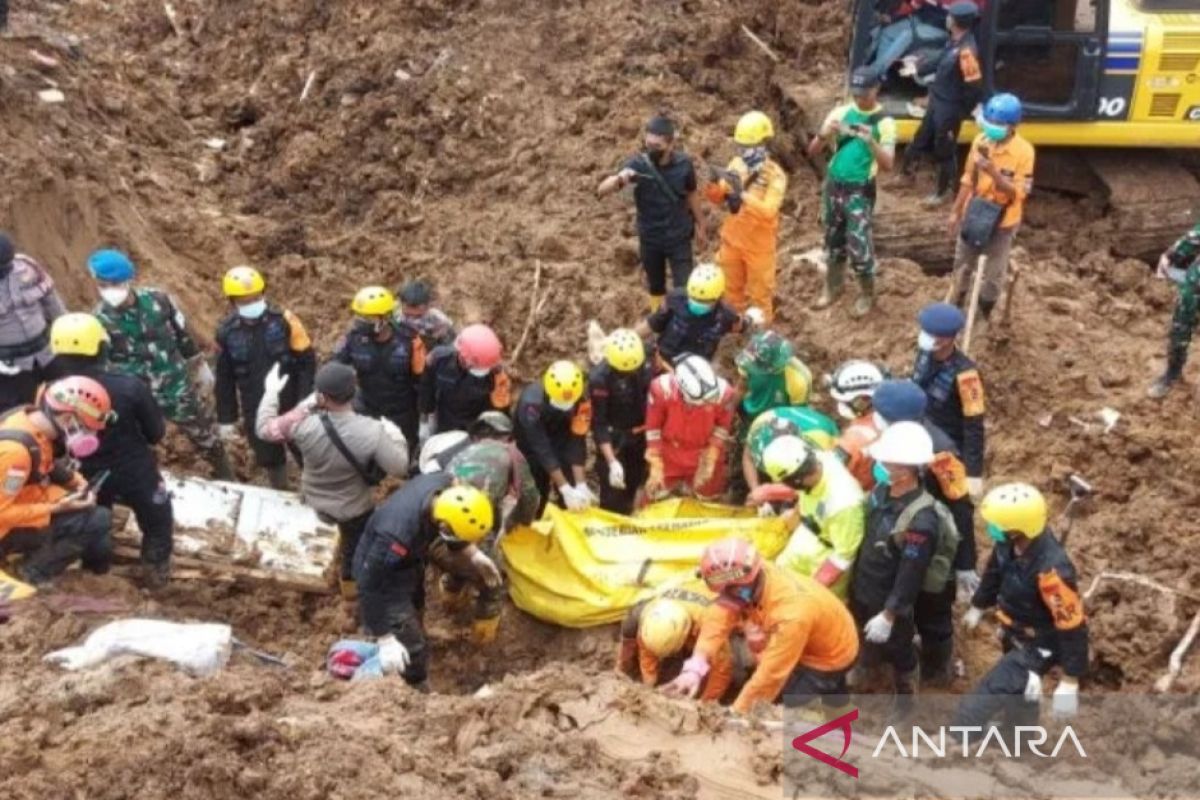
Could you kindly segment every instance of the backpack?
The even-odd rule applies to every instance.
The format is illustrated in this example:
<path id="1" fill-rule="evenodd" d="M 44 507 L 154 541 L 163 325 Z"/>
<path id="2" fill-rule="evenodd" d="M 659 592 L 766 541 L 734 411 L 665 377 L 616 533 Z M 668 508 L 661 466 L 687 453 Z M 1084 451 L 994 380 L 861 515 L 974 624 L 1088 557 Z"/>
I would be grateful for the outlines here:
<path id="1" fill-rule="evenodd" d="M 960 537 L 952 515 L 945 505 L 935 500 L 927 490 L 922 490 L 921 494 L 900 513 L 893 527 L 891 535 L 897 547 L 902 549 L 904 535 L 916 515 L 927 508 L 932 508 L 937 516 L 938 524 L 938 542 L 933 556 L 927 568 L 921 590 L 928 593 L 939 593 L 943 591 L 947 583 L 953 576 L 953 566 Z"/>

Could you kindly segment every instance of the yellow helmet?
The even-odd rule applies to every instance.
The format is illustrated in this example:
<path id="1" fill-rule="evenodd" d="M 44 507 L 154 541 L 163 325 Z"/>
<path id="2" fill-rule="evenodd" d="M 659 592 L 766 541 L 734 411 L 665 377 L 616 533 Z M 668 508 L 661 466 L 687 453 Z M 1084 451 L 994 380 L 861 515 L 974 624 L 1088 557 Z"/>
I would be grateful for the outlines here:
<path id="1" fill-rule="evenodd" d="M 108 333 L 98 319 L 94 315 L 83 313 L 68 313 L 57 318 L 52 325 L 50 335 L 52 352 L 56 355 L 71 355 L 94 356 L 99 355 L 102 343 L 107 343 L 109 339 Z"/>
<path id="2" fill-rule="evenodd" d="M 231 269 L 225 274 L 222 284 L 223 293 L 230 298 L 244 297 L 265 292 L 265 282 L 260 272 L 250 266 L 238 266 Z"/>
<path id="3" fill-rule="evenodd" d="M 710 303 L 715 302 L 721 298 L 725 291 L 726 285 L 726 279 L 722 270 L 714 264 L 706 263 L 697 266 L 690 275 L 687 284 L 687 294 L 689 298 L 696 301 Z"/>
<path id="4" fill-rule="evenodd" d="M 645 361 L 645 349 L 642 339 L 632 330 L 623 328 L 614 330 L 606 340 L 604 352 L 607 363 L 614 369 L 623 372 L 632 372 L 642 366 Z"/>
<path id="5" fill-rule="evenodd" d="M 982 502 L 980 513 L 985 522 L 1005 532 L 1016 531 L 1029 538 L 1035 538 L 1045 530 L 1048 517 L 1046 501 L 1040 491 L 1031 485 L 1024 483 L 1010 483 L 996 487 L 987 493 Z"/>
<path id="6" fill-rule="evenodd" d="M 738 145 L 749 147 L 757 146 L 774 136 L 773 124 L 766 114 L 755 109 L 743 115 L 739 120 L 735 128 L 734 139 Z"/>
<path id="7" fill-rule="evenodd" d="M 543 386 L 547 396 L 552 401 L 556 401 L 560 404 L 573 404 L 581 398 L 584 392 L 584 376 L 580 368 L 573 362 L 562 360 L 553 363 L 546 371 L 543 381 Z"/>
<path id="8" fill-rule="evenodd" d="M 494 522 L 494 512 L 492 504 L 488 496 L 478 488 L 463 485 L 449 487 L 438 495 L 433 504 L 432 513 L 433 519 L 444 527 L 453 538 L 466 542 L 474 543 L 484 538 L 492 529 Z"/>
<path id="9" fill-rule="evenodd" d="M 659 598 L 651 601 L 644 607 L 640 616 L 638 635 L 641 645 L 658 658 L 662 659 L 675 655 L 683 649 L 692 630 L 692 619 L 687 609 L 680 601 L 664 598 Z"/>
<path id="10" fill-rule="evenodd" d="M 396 309 L 397 305 L 395 297 L 391 291 L 381 286 L 368 286 L 359 290 L 352 301 L 351 308 L 355 314 L 363 316 L 384 316 L 390 314 Z"/>
<path id="11" fill-rule="evenodd" d="M 813 448 L 799 436 L 785 435 L 777 438 L 769 443 L 763 452 L 763 470 L 774 482 L 780 482 L 790 478 L 800 478 L 811 471 L 818 461 Z"/>

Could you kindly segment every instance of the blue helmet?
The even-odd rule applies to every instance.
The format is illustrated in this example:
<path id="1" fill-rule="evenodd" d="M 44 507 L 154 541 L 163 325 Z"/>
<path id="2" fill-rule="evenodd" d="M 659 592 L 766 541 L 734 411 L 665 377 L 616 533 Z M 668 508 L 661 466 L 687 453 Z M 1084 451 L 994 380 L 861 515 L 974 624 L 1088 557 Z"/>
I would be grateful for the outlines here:
<path id="1" fill-rule="evenodd" d="M 930 304 L 924 307 L 918 315 L 918 322 L 921 329 L 932 336 L 941 337 L 952 337 L 957 335 L 965 325 L 965 316 L 959 308 L 951 304 L 938 302 Z"/>
<path id="2" fill-rule="evenodd" d="M 120 251 L 111 249 L 102 249 L 94 252 L 87 258 L 87 265 L 94 278 L 104 281 L 118 283 L 132 280 L 136 273 L 134 265 L 128 257 Z"/>
<path id="3" fill-rule="evenodd" d="M 903 421 L 919 422 L 924 418 L 927 405 L 927 395 L 913 380 L 892 380 L 883 381 L 876 389 L 872 401 L 873 410 L 890 424 Z"/>
<path id="4" fill-rule="evenodd" d="M 1022 113 L 1022 106 L 1020 101 L 1015 95 L 1008 93 L 1003 93 L 994 96 L 986 103 L 983 114 L 985 120 L 994 124 L 1015 125 L 1021 123 Z"/>

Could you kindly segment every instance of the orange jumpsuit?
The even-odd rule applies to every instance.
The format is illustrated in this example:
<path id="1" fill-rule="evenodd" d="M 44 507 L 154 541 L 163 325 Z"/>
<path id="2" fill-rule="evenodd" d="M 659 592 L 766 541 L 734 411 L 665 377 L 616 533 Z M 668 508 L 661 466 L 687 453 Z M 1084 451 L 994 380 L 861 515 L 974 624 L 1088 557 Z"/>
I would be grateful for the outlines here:
<path id="1" fill-rule="evenodd" d="M 771 563 L 763 563 L 763 585 L 760 599 L 752 605 L 742 606 L 722 596 L 705 611 L 694 653 L 705 658 L 711 666 L 736 626 L 759 630 L 766 638 L 756 669 L 739 694 L 733 705 L 735 712 L 746 713 L 758 702 L 774 702 L 798 666 L 824 672 L 848 671 L 858 656 L 859 642 L 855 621 L 843 602 L 828 589 L 809 578 L 795 575 Z"/>
<path id="2" fill-rule="evenodd" d="M 17 411 L 0 422 L 0 429 L 21 431 L 31 436 L 40 449 L 40 463 L 33 465 L 29 450 L 18 441 L 0 440 L 0 527 L 0 540 L 15 529 L 45 529 L 51 524 L 51 509 L 54 503 L 69 493 L 68 489 L 39 478 L 49 475 L 53 467 L 53 443 L 33 426 L 26 411 Z M 87 483 L 77 472 L 73 478 L 77 485 Z"/>
<path id="3" fill-rule="evenodd" d="M 879 438 L 880 432 L 875 426 L 872 415 L 868 414 L 857 418 L 844 429 L 836 444 L 836 450 L 851 473 L 865 491 L 870 492 L 875 485 L 874 462 L 867 453 L 867 448 Z"/>
<path id="4" fill-rule="evenodd" d="M 744 313 L 751 304 L 762 310 L 767 324 L 773 320 L 773 297 L 776 286 L 776 257 L 779 214 L 787 187 L 787 175 L 779 165 L 769 158 L 752 178 L 747 167 L 740 157 L 736 157 L 729 163 L 728 170 L 738 175 L 743 184 L 742 205 L 738 212 L 728 214 L 721 227 L 721 243 L 716 259 L 726 278 L 726 300 L 740 313 Z M 713 204 L 722 204 L 731 190 L 729 184 L 723 180 L 706 185 L 705 194 Z"/>

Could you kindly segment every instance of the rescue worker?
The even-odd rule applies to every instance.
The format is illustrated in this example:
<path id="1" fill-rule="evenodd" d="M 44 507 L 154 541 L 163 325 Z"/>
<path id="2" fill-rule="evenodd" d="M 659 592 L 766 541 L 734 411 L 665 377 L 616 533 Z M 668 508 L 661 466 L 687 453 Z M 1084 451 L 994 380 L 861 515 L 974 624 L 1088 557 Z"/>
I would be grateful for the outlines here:
<path id="1" fill-rule="evenodd" d="M 734 412 L 735 395 L 728 383 L 717 375 L 709 362 L 696 355 L 686 355 L 677 364 L 674 372 L 660 375 L 652 382 L 648 397 L 646 420 L 647 458 L 648 471 L 645 489 L 649 501 L 661 500 L 671 494 L 694 495 L 703 500 L 715 500 L 723 493 L 727 482 L 727 449 L 730 443 Z"/>
<path id="2" fill-rule="evenodd" d="M 669 294 L 660 308 L 648 316 L 637 332 L 642 335 L 653 333 L 657 336 L 656 347 L 660 370 L 668 369 L 682 354 L 691 353 L 710 361 L 714 357 L 721 340 L 728 334 L 761 323 L 762 317 L 758 309 L 750 309 L 743 318 L 722 300 L 725 293 L 726 279 L 724 273 L 713 264 L 701 264 L 693 270 L 687 282 L 687 290 L 675 289 Z"/>
<path id="3" fill-rule="evenodd" d="M 100 447 L 99 435 L 111 419 L 111 402 L 104 387 L 89 377 L 69 376 L 46 385 L 33 405 L 13 409 L 0 420 L 0 472 L 4 477 L 0 490 L 0 563 L 23 555 L 12 571 L 16 582 L 2 581 L 6 599 L 19 599 L 31 595 L 78 560 L 87 571 L 99 574 L 107 572 L 111 563 L 111 510 L 97 504 L 96 495 L 82 474 L 73 470 L 66 459 L 55 460 L 56 447 L 74 459 L 93 455 Z"/>
<path id="4" fill-rule="evenodd" d="M 930 155 L 937 165 L 936 189 L 921 202 L 925 207 L 936 207 L 950 199 L 954 181 L 957 175 L 956 158 L 957 140 L 961 124 L 982 97 L 983 85 L 978 46 L 972 31 L 979 14 L 977 6 L 968 0 L 962 0 L 949 5 L 947 23 L 950 36 L 938 57 L 921 62 L 915 70 L 918 77 L 933 76 L 929 94 L 929 106 L 911 143 L 904 153 L 901 170 L 907 175 L 912 176 L 918 157 Z"/>
<path id="5" fill-rule="evenodd" d="M 915 622 L 921 640 L 920 655 L 921 684 L 945 686 L 952 682 L 953 638 L 953 606 L 956 594 L 966 600 L 974 594 L 980 583 L 976 565 L 976 547 L 974 537 L 974 507 L 966 483 L 966 470 L 959 457 L 957 447 L 947 434 L 925 417 L 927 399 L 923 391 L 911 380 L 888 380 L 879 385 L 873 399 L 876 425 L 881 431 L 898 422 L 914 422 L 920 424 L 929 435 L 933 444 L 934 457 L 925 475 L 924 486 L 934 498 L 949 510 L 957 532 L 958 544 L 954 560 L 955 582 L 948 581 L 942 593 L 921 592 L 915 605 Z M 877 481 L 887 483 L 887 477 L 881 466 L 876 465 Z"/>
<path id="6" fill-rule="evenodd" d="M 91 314 L 69 313 L 57 318 L 51 328 L 51 346 L 58 362 L 69 374 L 92 378 L 106 390 L 113 412 L 95 453 L 79 460 L 79 471 L 90 481 L 99 485 L 96 495 L 97 504 L 110 510 L 118 501 L 133 511 L 141 537 L 141 556 L 143 579 L 148 588 L 161 588 L 169 582 L 173 544 L 174 521 L 171 497 L 158 467 L 154 446 L 161 442 L 165 434 L 165 419 L 148 384 L 138 377 L 113 369 L 108 361 L 109 337 L 102 323 Z"/>
<path id="7" fill-rule="evenodd" d="M 249 266 L 238 266 L 228 271 L 223 280 L 223 291 L 233 309 L 219 325 L 215 339 L 219 351 L 215 385 L 218 431 L 223 441 L 230 442 L 238 436 L 239 408 L 242 429 L 253 452 L 256 464 L 265 469 L 271 488 L 287 489 L 286 452 L 282 445 L 261 440 L 256 433 L 256 414 L 268 373 L 276 363 L 289 379 L 281 389 L 279 410 L 286 412 L 311 393 L 316 366 L 314 350 L 305 328 L 292 312 L 267 301 L 264 295 L 266 284 L 261 274 Z"/>
<path id="8" fill-rule="evenodd" d="M 832 149 L 822 193 L 822 218 L 827 269 L 822 294 L 814 306 L 819 309 L 832 305 L 842 290 L 847 258 L 859 283 L 860 291 L 852 312 L 854 318 L 865 316 L 874 305 L 876 296 L 875 279 L 877 267 L 873 242 L 872 225 L 876 194 L 876 177 L 879 170 L 890 171 L 894 167 L 896 132 L 895 122 L 877 101 L 881 77 L 869 67 L 859 67 L 852 72 L 849 87 L 852 101 L 834 108 L 828 115 L 807 149 L 813 159 L 826 149 Z"/>
<path id="9" fill-rule="evenodd" d="M 770 703 L 781 697 L 790 705 L 805 705 L 819 698 L 827 710 L 842 707 L 848 702 L 846 676 L 857 657 L 859 646 L 853 618 L 843 603 L 824 586 L 764 561 L 751 543 L 738 539 L 724 539 L 707 547 L 700 562 L 700 575 L 718 598 L 703 614 L 698 640 L 680 675 L 666 687 L 669 692 L 694 697 L 738 624 L 742 627 L 750 650 L 758 655 L 758 665 L 732 705 L 733 711 L 746 715 L 758 701 Z"/>
<path id="10" fill-rule="evenodd" d="M 690 656 L 700 632 L 704 613 L 717 598 L 702 580 L 693 580 L 680 585 L 668 587 L 649 600 L 637 603 L 627 614 L 621 625 L 617 665 L 617 673 L 640 679 L 645 686 L 658 686 L 664 679 L 664 674 L 678 673 L 684 659 Z M 699 700 L 715 702 L 722 698 L 734 680 L 735 664 L 731 646 L 727 643 L 720 647 L 699 692 Z"/>
<path id="11" fill-rule="evenodd" d="M 986 441 L 985 420 L 986 409 L 983 383 L 975 362 L 956 347 L 957 337 L 965 323 L 965 316 L 958 307 L 944 303 L 934 303 L 924 307 L 918 316 L 920 331 L 912 379 L 925 391 L 928 399 L 927 416 L 931 422 L 951 437 L 967 470 L 967 483 L 972 501 L 977 503 L 983 494 L 983 473 Z"/>
<path id="12" fill-rule="evenodd" d="M 551 488 L 556 489 L 565 507 L 570 510 L 581 510 L 595 504 L 596 500 L 586 483 L 586 436 L 591 426 L 591 405 L 586 396 L 585 376 L 577 365 L 569 361 L 556 361 L 545 371 L 542 381 L 531 384 L 523 390 L 518 400 L 515 415 L 516 441 L 518 447 L 529 463 L 542 498 L 543 507 L 548 500 Z"/>
<path id="13" fill-rule="evenodd" d="M 480 587 L 471 636 L 478 642 L 494 639 L 501 610 L 501 576 L 496 564 L 474 545 L 493 528 L 494 512 L 486 494 L 470 486 L 452 486 L 453 478 L 447 473 L 416 476 L 396 491 L 370 516 L 356 550 L 354 562 L 362 624 L 367 633 L 378 638 L 380 666 L 384 674 L 397 674 L 419 691 L 428 692 L 428 650 L 422 619 L 425 606 L 425 568 L 428 561 Z"/>
<path id="14" fill-rule="evenodd" d="M 16 252 L 13 242 L 6 234 L 0 233 L 0 411 L 32 403 L 39 385 L 64 375 L 55 365 L 49 342 L 49 329 L 54 320 L 65 312 L 65 308 L 46 269 L 30 256 Z"/>
<path id="15" fill-rule="evenodd" d="M 874 487 L 873 463 L 867 452 L 870 445 L 878 438 L 879 432 L 872 415 L 872 398 L 875 390 L 885 377 L 881 369 L 873 363 L 862 360 L 850 360 L 840 365 L 833 374 L 829 393 L 836 402 L 839 417 L 848 421 L 838 439 L 837 450 L 850 471 L 865 491 L 870 491 Z"/>
<path id="16" fill-rule="evenodd" d="M 400 477 L 407 474 L 409 453 L 403 433 L 389 420 L 372 418 L 355 412 L 356 375 L 353 367 L 333 360 L 318 369 L 314 382 L 315 393 L 284 413 L 281 409 L 280 395 L 291 379 L 275 365 L 266 377 L 262 398 L 257 407 L 255 433 L 263 442 L 294 445 L 303 456 L 300 497 L 325 521 L 334 523 L 338 529 L 339 590 L 344 601 L 351 604 L 357 595 L 353 574 L 353 559 L 357 544 L 375 507 L 374 488 L 386 476 Z"/>
<path id="17" fill-rule="evenodd" d="M 163 414 L 178 427 L 213 467 L 213 475 L 217 480 L 233 481 L 235 477 L 224 444 L 218 436 L 212 413 L 206 399 L 214 389 L 215 377 L 178 304 L 166 293 L 158 289 L 136 286 L 137 269 L 125 253 L 105 248 L 88 256 L 87 265 L 101 297 L 93 312 L 108 332 L 108 359 L 114 369 L 136 376 L 148 383 Z"/>
<path id="18" fill-rule="evenodd" d="M 1003 290 L 1012 245 L 1023 217 L 1023 206 L 1032 189 L 1035 160 L 1035 147 L 1016 131 L 1022 116 L 1022 105 L 1016 96 L 1006 93 L 993 96 L 985 105 L 980 122 L 981 132 L 973 141 L 949 221 L 949 227 L 955 241 L 953 301 L 961 308 L 966 308 L 974 275 L 981 257 L 985 260 L 977 310 L 984 322 L 988 322 Z M 1003 206 L 1003 211 L 986 245 L 978 248 L 965 239 L 972 201 L 976 198 Z"/>
<path id="19" fill-rule="evenodd" d="M 357 409 L 366 416 L 389 419 L 403 434 L 406 441 L 416 447 L 419 423 L 418 395 L 426 357 L 425 344 L 416 329 L 394 319 L 397 303 L 391 291 L 379 286 L 368 286 L 358 291 L 350 305 L 356 318 L 351 328 L 338 343 L 332 359 L 353 366 L 358 386 Z"/>
<path id="20" fill-rule="evenodd" d="M 979 509 L 994 545 L 979 587 L 963 620 L 969 629 L 975 628 L 986 610 L 995 606 L 1004 656 L 960 704 L 956 724 L 982 726 L 1003 710 L 1009 725 L 1036 725 L 1042 690 L 1042 678 L 1057 665 L 1062 672 L 1052 696 L 1052 712 L 1056 718 L 1070 719 L 1078 709 L 1078 683 L 1087 671 L 1089 636 L 1083 601 L 1078 590 L 1078 572 L 1048 525 L 1045 499 L 1034 486 L 1013 482 L 992 488 Z"/>
<path id="21" fill-rule="evenodd" d="M 702 251 L 707 248 L 707 230 L 692 159 L 677 147 L 675 124 L 671 119 L 658 114 L 646 124 L 643 151 L 627 159 L 619 171 L 603 180 L 597 188 L 597 194 L 602 197 L 631 185 L 636 211 L 640 259 L 645 272 L 650 312 L 658 311 L 667 293 L 667 267 L 669 263 L 672 287 L 679 289 L 685 286 L 694 264 L 693 243 Z"/>
<path id="22" fill-rule="evenodd" d="M 1147 393 L 1153 399 L 1162 399 L 1181 378 L 1197 319 L 1200 314 L 1200 223 L 1178 239 L 1161 257 L 1157 266 L 1157 275 L 1170 280 L 1177 285 L 1178 295 L 1173 314 L 1168 343 L 1166 371 L 1152 384 Z"/>
<path id="23" fill-rule="evenodd" d="M 750 111 L 739 118 L 733 137 L 739 151 L 723 172 L 714 170 L 713 179 L 704 189 L 711 204 L 724 206 L 729 212 L 722 225 L 720 235 L 721 243 L 716 259 L 726 277 L 729 302 L 738 313 L 745 313 L 750 306 L 760 309 L 765 323 L 770 325 L 774 315 L 773 299 L 776 282 L 776 250 L 780 210 L 787 188 L 787 175 L 779 164 L 769 157 L 767 143 L 774 135 L 773 123 L 762 111 Z"/>
<path id="24" fill-rule="evenodd" d="M 796 506 L 784 516 L 793 531 L 786 546 L 776 558 L 775 563 L 795 574 L 812 578 L 844 599 L 848 596 L 851 569 L 864 537 L 864 492 L 834 454 L 818 450 L 797 436 L 782 436 L 768 445 L 763 456 L 764 470 L 774 484 L 783 484 L 797 493 Z"/>
<path id="25" fill-rule="evenodd" d="M 425 352 L 430 352 L 436 347 L 453 344 L 457 334 L 452 319 L 440 309 L 433 306 L 434 297 L 432 288 L 424 280 L 410 280 L 400 288 L 400 312 L 396 315 L 396 322 L 404 324 L 418 332 L 425 346 Z"/>
<path id="26" fill-rule="evenodd" d="M 796 436 L 806 440 L 819 450 L 833 450 L 839 432 L 835 422 L 826 415 L 808 406 L 783 406 L 768 410 L 758 416 L 750 426 L 743 451 L 743 476 L 751 493 L 761 485 L 760 473 L 766 473 L 763 458 L 766 448 L 777 439 L 784 436 Z"/>
<path id="27" fill-rule="evenodd" d="M 457 336 L 453 345 L 438 347 L 429 354 L 421 385 L 420 404 L 421 418 L 418 440 L 421 445 L 435 433 L 465 429 L 485 411 L 492 410 L 506 411 L 511 403 L 510 380 L 501 363 L 502 346 L 496 334 L 487 325 L 473 324 L 464 328 Z"/>
<path id="28" fill-rule="evenodd" d="M 487 494 L 496 512 L 496 531 L 503 532 L 517 525 L 529 525 L 536 519 L 542 503 L 542 496 L 538 488 L 528 461 L 515 445 L 513 423 L 507 416 L 497 411 L 483 412 L 469 430 L 470 442 L 449 457 L 446 469 L 455 479 L 458 484 L 474 486 Z"/>
<path id="29" fill-rule="evenodd" d="M 617 329 L 608 336 L 604 348 L 604 360 L 592 368 L 587 380 L 592 411 L 592 434 L 597 453 L 595 463 L 600 485 L 599 505 L 603 509 L 626 515 L 633 514 L 635 497 L 646 480 L 646 414 L 648 395 L 653 377 L 651 365 L 646 361 L 643 341 L 633 330 Z"/>
<path id="30" fill-rule="evenodd" d="M 887 475 L 887 481 L 875 487 L 869 498 L 865 538 L 855 564 L 850 606 L 865 639 L 863 666 L 874 666 L 882 661 L 892 665 L 895 697 L 893 712 L 900 717 L 912 711 L 919 664 L 915 644 L 915 606 L 922 590 L 940 578 L 939 588 L 945 585 L 954 551 L 946 548 L 958 544 L 951 524 L 951 541 L 943 541 L 942 518 L 935 501 L 924 487 L 922 472 L 933 460 L 932 439 L 917 422 L 900 422 L 888 427 L 871 449 L 871 455 Z M 930 574 L 936 556 L 943 556 L 936 573 Z"/>

